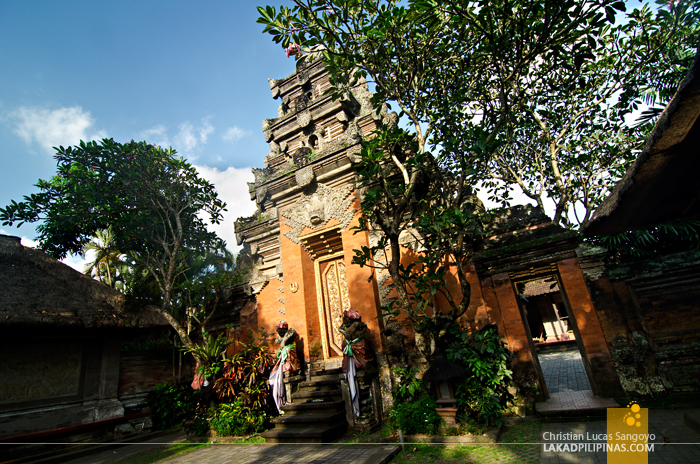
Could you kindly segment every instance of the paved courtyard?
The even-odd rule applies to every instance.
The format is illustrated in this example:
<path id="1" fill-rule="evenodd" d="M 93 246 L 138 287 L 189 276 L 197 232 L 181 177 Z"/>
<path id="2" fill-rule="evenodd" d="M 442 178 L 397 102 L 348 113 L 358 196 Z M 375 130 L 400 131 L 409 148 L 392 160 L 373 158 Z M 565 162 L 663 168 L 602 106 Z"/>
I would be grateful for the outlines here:
<path id="1" fill-rule="evenodd" d="M 648 464 L 667 464 L 700 463 L 700 435 L 685 425 L 683 416 L 686 410 L 649 410 L 649 435 L 654 434 L 654 451 L 648 453 Z M 606 453 L 601 451 L 597 453 L 589 452 L 543 452 L 541 456 L 541 464 L 601 464 L 607 462 Z M 542 433 L 564 433 L 568 432 L 585 435 L 602 434 L 607 433 L 607 425 L 605 421 L 596 422 L 564 423 L 548 423 L 542 424 Z"/>
<path id="2" fill-rule="evenodd" d="M 331 464 L 383 464 L 389 461 L 399 449 L 399 445 L 273 445 L 251 445 L 219 444 L 209 446 L 178 456 L 160 462 L 164 464 L 234 463 L 239 464 L 283 464 L 288 463 Z"/>
<path id="3" fill-rule="evenodd" d="M 538 354 L 538 358 L 541 366 L 549 394 L 567 392 L 591 390 L 590 383 L 588 379 L 580 353 L 576 350 L 550 353 Z"/>

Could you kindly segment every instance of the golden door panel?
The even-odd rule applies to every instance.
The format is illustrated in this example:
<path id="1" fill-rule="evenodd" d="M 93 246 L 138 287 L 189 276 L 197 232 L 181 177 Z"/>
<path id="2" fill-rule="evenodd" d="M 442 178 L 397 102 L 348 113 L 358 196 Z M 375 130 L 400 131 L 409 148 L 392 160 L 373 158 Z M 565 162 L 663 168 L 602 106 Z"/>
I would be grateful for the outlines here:
<path id="1" fill-rule="evenodd" d="M 323 298 L 323 320 L 327 341 L 330 353 L 328 353 L 331 357 L 342 355 L 342 345 L 343 337 L 338 330 L 342 323 L 343 315 L 343 311 L 348 310 L 350 307 L 345 265 L 341 258 L 321 263 L 319 268 L 321 275 Z"/>

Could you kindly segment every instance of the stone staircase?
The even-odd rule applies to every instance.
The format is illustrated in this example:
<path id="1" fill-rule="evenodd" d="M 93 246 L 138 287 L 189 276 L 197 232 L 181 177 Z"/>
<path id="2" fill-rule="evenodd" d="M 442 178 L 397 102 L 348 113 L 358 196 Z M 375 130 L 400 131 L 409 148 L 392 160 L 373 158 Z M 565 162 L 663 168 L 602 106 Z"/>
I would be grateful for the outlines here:
<path id="1" fill-rule="evenodd" d="M 330 369 L 312 370 L 305 381 L 298 383 L 298 391 L 291 394 L 292 403 L 287 403 L 282 409 L 285 413 L 273 419 L 274 428 L 260 434 L 269 443 L 328 443 L 336 440 L 345 434 L 348 426 L 340 381 L 343 371 L 339 368 Z"/>

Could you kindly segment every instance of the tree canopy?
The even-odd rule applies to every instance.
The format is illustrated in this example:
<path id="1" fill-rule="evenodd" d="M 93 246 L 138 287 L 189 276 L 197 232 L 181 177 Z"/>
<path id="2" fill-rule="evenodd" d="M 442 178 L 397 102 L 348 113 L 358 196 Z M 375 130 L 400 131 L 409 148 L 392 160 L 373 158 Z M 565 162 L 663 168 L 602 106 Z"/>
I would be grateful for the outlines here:
<path id="1" fill-rule="evenodd" d="M 197 257 L 220 253 L 225 243 L 206 228 L 205 218 L 212 223 L 220 223 L 225 205 L 218 197 L 213 185 L 199 176 L 195 168 L 170 149 L 164 149 L 142 142 L 118 143 L 109 138 L 98 142 L 80 142 L 79 146 L 56 148 L 57 174 L 49 180 L 39 180 L 36 185 L 40 191 L 0 209 L 0 221 L 5 225 L 40 222 L 37 230 L 41 249 L 59 260 L 69 253 L 79 253 L 92 242 L 93 237 L 105 230 L 111 230 L 110 248 L 129 255 L 132 264 L 158 288 L 157 308 L 177 332 L 186 348 L 194 348 L 174 302 L 177 282 L 192 266 Z"/>
<path id="2" fill-rule="evenodd" d="M 679 1 L 655 14 L 646 5 L 629 13 L 618 26 L 615 18 L 627 9 L 624 1 L 526 0 L 458 1 L 416 0 L 293 0 L 294 7 L 258 7 L 264 30 L 298 60 L 321 59 L 329 72 L 332 97 L 338 98 L 366 80 L 374 85 L 373 105 L 378 113 L 384 104 L 393 105 L 408 122 L 408 132 L 385 127 L 364 144 L 358 179 L 363 190 L 363 229 L 382 231 L 381 243 L 357 251 L 356 264 L 388 268 L 398 296 L 398 306 L 415 324 L 418 348 L 429 358 L 440 354 L 439 341 L 451 323 L 465 313 L 469 303 L 470 288 L 463 271 L 471 254 L 471 243 L 478 235 L 479 204 L 472 195 L 472 187 L 482 185 L 496 199 L 508 204 L 508 190 L 516 185 L 541 206 L 548 197 L 556 202 L 555 222 L 566 225 L 575 223 L 569 216 L 575 202 L 583 206 L 580 221 L 585 219 L 625 169 L 639 141 L 623 125 L 623 117 L 634 109 L 646 85 L 652 88 L 658 62 L 680 39 L 687 40 L 698 7 Z M 399 239 L 408 232 L 418 238 L 420 252 L 412 265 L 406 265 Z M 449 291 L 448 280 L 456 278 L 462 297 Z M 440 295 L 449 310 L 437 310 Z"/>

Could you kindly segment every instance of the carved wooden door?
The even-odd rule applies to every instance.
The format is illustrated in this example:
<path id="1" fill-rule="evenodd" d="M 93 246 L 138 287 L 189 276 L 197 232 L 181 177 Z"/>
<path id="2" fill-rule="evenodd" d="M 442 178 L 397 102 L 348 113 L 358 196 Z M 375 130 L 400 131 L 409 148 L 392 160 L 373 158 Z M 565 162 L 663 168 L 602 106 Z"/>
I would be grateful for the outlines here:
<path id="1" fill-rule="evenodd" d="M 330 357 L 342 356 L 342 345 L 343 337 L 338 330 L 342 323 L 343 315 L 343 311 L 350 309 L 350 304 L 346 273 L 346 267 L 341 257 L 320 263 L 319 270 L 322 290 L 323 308 L 323 319 L 320 323 L 323 325 L 328 349 Z"/>

